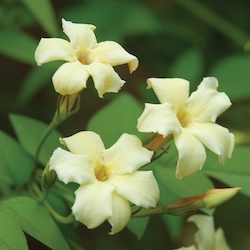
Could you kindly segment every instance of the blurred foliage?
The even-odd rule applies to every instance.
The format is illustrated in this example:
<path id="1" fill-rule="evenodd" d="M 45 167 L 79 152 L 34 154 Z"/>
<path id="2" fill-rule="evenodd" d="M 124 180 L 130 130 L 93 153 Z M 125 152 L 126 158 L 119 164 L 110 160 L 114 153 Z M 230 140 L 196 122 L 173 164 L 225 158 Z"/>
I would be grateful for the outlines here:
<path id="1" fill-rule="evenodd" d="M 228 94 L 233 104 L 231 108 L 219 118 L 218 122 L 235 133 L 237 145 L 232 158 L 223 167 L 219 166 L 215 156 L 210 154 L 202 171 L 181 181 L 175 179 L 176 150 L 172 144 L 169 153 L 154 163 L 156 176 L 159 181 L 162 194 L 160 203 L 164 204 L 180 197 L 199 194 L 215 185 L 219 187 L 230 186 L 243 186 L 242 193 L 230 201 L 217 208 L 214 214 L 216 225 L 223 227 L 230 246 L 236 250 L 245 250 L 250 249 L 249 237 L 250 233 L 250 172 L 250 65 L 249 44 L 250 2 L 246 0 L 233 1 L 185 0 L 85 0 L 62 1 L 2 0 L 0 4 L 0 69 L 1 73 L 0 98 L 0 143 L 0 192 L 11 194 L 10 187 L 23 184 L 32 170 L 32 156 L 40 133 L 45 127 L 43 123 L 49 123 L 53 116 L 57 97 L 50 80 L 58 66 L 58 62 L 38 67 L 34 60 L 34 51 L 41 37 L 66 37 L 61 30 L 61 17 L 74 22 L 95 24 L 97 28 L 96 33 L 98 41 L 114 40 L 120 43 L 131 53 L 140 59 L 140 67 L 130 76 L 126 66 L 118 66 L 117 70 L 126 83 L 120 94 L 106 94 L 103 99 L 99 99 L 90 79 L 87 89 L 83 91 L 80 112 L 69 119 L 59 127 L 59 131 L 51 135 L 40 157 L 40 162 L 44 163 L 58 143 L 59 134 L 66 136 L 87 128 L 99 132 L 108 148 L 123 132 L 133 133 L 142 137 L 135 128 L 136 120 L 143 109 L 144 102 L 159 103 L 152 90 L 146 90 L 146 78 L 151 77 L 182 77 L 190 81 L 192 91 L 196 89 L 203 76 L 216 76 L 219 81 L 219 90 Z M 65 248 L 84 249 L 128 249 L 171 249 L 182 246 L 180 231 L 186 232 L 183 226 L 184 218 L 168 216 L 156 216 L 149 219 L 133 219 L 126 229 L 114 236 L 107 235 L 110 226 L 106 223 L 97 229 L 88 230 L 83 226 L 79 226 L 76 235 L 71 227 L 56 225 L 42 205 L 37 208 L 41 213 L 40 219 L 33 215 L 41 226 L 38 231 L 29 229 L 30 221 L 25 219 L 29 210 L 24 207 L 24 203 L 36 207 L 31 198 L 25 195 L 16 200 L 9 199 L 0 204 L 0 239 L 5 236 L 1 222 L 8 224 L 20 243 L 20 249 L 28 249 L 22 230 L 33 237 L 28 240 L 29 245 L 35 244 L 34 249 L 57 249 L 53 247 L 60 241 Z M 47 235 L 51 232 L 59 238 L 48 240 Z M 20 162 L 30 167 L 24 171 L 20 167 Z M 15 152 L 14 156 L 6 153 L 9 147 Z M 71 187 L 67 187 L 66 192 L 71 195 Z M 69 236 L 66 244 L 62 235 Z M 9 113 L 16 113 L 20 115 L 12 115 L 9 121 Z M 43 220 L 49 221 L 50 225 L 44 225 Z M 18 138 L 20 144 L 10 137 Z M 163 165 L 167 160 L 169 169 Z M 40 240 L 44 245 L 37 245 Z M 9 215 L 3 218 L 2 213 Z"/>

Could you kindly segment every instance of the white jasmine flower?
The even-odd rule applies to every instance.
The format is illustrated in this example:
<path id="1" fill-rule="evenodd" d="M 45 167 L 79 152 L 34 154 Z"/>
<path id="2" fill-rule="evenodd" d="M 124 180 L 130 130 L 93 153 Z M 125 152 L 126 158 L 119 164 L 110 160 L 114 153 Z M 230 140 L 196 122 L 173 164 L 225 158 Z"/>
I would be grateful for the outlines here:
<path id="1" fill-rule="evenodd" d="M 189 97 L 189 82 L 183 79 L 173 78 L 175 79 L 167 79 L 151 78 L 147 81 L 149 89 L 152 87 L 161 104 L 145 104 L 145 108 L 138 121 L 137 127 L 140 132 L 154 132 L 163 136 L 158 139 L 163 139 L 172 134 L 179 154 L 176 173 L 176 177 L 179 178 L 189 175 L 201 169 L 206 159 L 206 152 L 203 144 L 218 156 L 220 164 L 224 164 L 227 157 L 231 157 L 234 146 L 234 136 L 225 128 L 215 123 L 218 116 L 231 106 L 230 100 L 226 94 L 217 91 L 218 83 L 217 79 L 213 77 L 205 77 L 196 90 Z"/>
<path id="2" fill-rule="evenodd" d="M 202 215 L 194 215 L 190 217 L 189 216 L 188 221 L 191 222 L 195 223 L 198 228 L 198 230 L 196 234 L 195 233 L 195 238 L 196 246 L 193 245 L 188 247 L 183 247 L 178 250 L 230 250 L 230 248 L 227 243 L 225 238 L 224 233 L 222 228 L 218 228 L 215 232 L 213 218 L 212 216 Z"/>
<path id="3" fill-rule="evenodd" d="M 65 145 L 70 150 L 68 151 L 58 147 L 54 152 L 50 160 L 50 168 L 56 171 L 59 179 L 66 184 L 70 182 L 74 182 L 80 185 L 75 194 L 75 202 L 72 208 L 72 212 L 77 220 L 83 223 L 89 228 L 96 228 L 106 220 L 113 226 L 110 234 L 114 234 L 120 231 L 125 227 L 131 216 L 130 202 L 138 206 L 146 208 L 155 207 L 159 197 L 159 189 L 156 181 L 153 175 L 152 171 L 136 171 L 142 166 L 150 162 L 153 152 L 143 147 L 141 141 L 135 136 L 127 134 L 123 134 L 113 146 L 106 150 L 102 141 L 99 135 L 93 132 L 85 131 L 66 138 L 61 139 L 61 143 Z"/>
<path id="4" fill-rule="evenodd" d="M 62 19 L 62 25 L 64 33 L 68 36 L 70 41 L 58 38 L 43 38 L 41 39 L 35 52 L 35 60 L 39 66 L 50 61 L 62 60 L 67 61 L 54 73 L 52 80 L 56 91 L 62 95 L 73 94 L 80 91 L 85 88 L 88 77 L 91 75 L 93 79 L 95 87 L 98 93 L 99 97 L 103 97 L 103 94 L 107 92 L 118 92 L 119 90 L 125 83 L 114 70 L 113 66 L 121 65 L 128 63 L 130 74 L 138 67 L 138 59 L 134 56 L 128 53 L 122 46 L 117 43 L 112 41 L 108 41 L 97 43 L 94 31 L 96 27 L 94 25 L 82 24 L 78 24 Z"/>

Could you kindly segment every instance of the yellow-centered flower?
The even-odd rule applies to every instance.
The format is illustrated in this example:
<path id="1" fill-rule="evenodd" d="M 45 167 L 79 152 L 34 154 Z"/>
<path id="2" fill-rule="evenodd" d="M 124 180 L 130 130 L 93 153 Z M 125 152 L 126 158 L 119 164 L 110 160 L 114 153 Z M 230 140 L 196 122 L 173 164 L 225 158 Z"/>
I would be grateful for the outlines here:
<path id="1" fill-rule="evenodd" d="M 113 146 L 106 150 L 102 141 L 99 135 L 93 132 L 85 131 L 60 140 L 70 151 L 59 148 L 55 150 L 50 160 L 50 169 L 55 170 L 59 179 L 65 183 L 74 182 L 80 185 L 75 194 L 75 202 L 72 208 L 72 212 L 77 220 L 83 223 L 89 228 L 94 228 L 100 225 L 106 220 L 113 226 L 110 234 L 114 234 L 120 231 L 125 227 L 131 216 L 130 202 L 138 206 L 146 208 L 155 207 L 159 197 L 159 190 L 158 185 L 153 175 L 152 171 L 136 171 L 141 167 L 150 162 L 153 152 L 143 147 L 141 142 L 135 135 L 123 134 Z"/>
<path id="2" fill-rule="evenodd" d="M 35 52 L 35 60 L 39 66 L 45 63 L 58 60 L 62 60 L 67 61 L 55 73 L 52 78 L 53 84 L 56 91 L 62 95 L 77 93 L 86 87 L 86 83 L 89 76 L 91 75 L 96 89 L 100 98 L 104 96 L 102 95 L 107 92 L 118 92 L 120 88 L 124 85 L 125 81 L 120 78 L 118 74 L 114 71 L 113 66 L 121 65 L 128 63 L 130 74 L 138 67 L 138 59 L 134 56 L 128 53 L 122 46 L 115 42 L 111 41 L 106 41 L 98 43 L 94 34 L 95 26 L 87 24 L 78 24 L 62 19 L 62 25 L 64 33 L 68 36 L 70 41 L 58 38 L 43 38 L 41 39 Z"/>
<path id="3" fill-rule="evenodd" d="M 158 139 L 165 143 L 164 138 L 172 134 L 179 154 L 176 173 L 176 177 L 179 178 L 189 175 L 201 169 L 206 159 L 206 152 L 203 144 L 218 156 L 220 164 L 224 164 L 227 157 L 231 157 L 234 146 L 234 135 L 226 128 L 215 123 L 218 116 L 231 106 L 230 100 L 226 94 L 217 91 L 218 83 L 217 79 L 213 77 L 205 77 L 196 90 L 189 97 L 189 81 L 177 78 L 167 79 L 151 78 L 147 80 L 148 87 L 153 89 L 161 104 L 145 104 L 145 108 L 138 121 L 137 127 L 140 132 L 154 132 L 163 135 Z"/>

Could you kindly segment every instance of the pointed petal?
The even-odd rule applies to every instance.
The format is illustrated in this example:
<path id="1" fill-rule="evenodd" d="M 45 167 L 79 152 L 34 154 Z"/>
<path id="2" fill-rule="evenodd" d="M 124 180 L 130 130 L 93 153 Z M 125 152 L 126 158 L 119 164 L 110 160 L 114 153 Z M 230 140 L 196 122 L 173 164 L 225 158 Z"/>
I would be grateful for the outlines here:
<path id="1" fill-rule="evenodd" d="M 104 42 L 100 42 L 96 48 L 92 49 L 89 53 L 89 57 L 90 61 L 97 61 L 101 62 L 108 63 L 113 66 L 121 65 L 124 64 L 128 63 L 129 65 L 129 70 L 131 74 L 138 66 L 139 62 L 137 58 L 133 55 L 128 53 L 122 46 L 115 42 L 111 41 L 106 41 Z"/>
<path id="2" fill-rule="evenodd" d="M 230 133 L 228 129 L 221 126 L 217 124 L 209 122 L 206 123 L 193 123 L 188 126 L 188 127 L 191 131 L 192 134 L 196 137 L 208 148 L 213 152 L 219 156 L 219 161 L 222 165 L 223 164 L 225 163 L 226 159 L 231 157 L 234 146 L 234 138 L 233 134 Z"/>
<path id="3" fill-rule="evenodd" d="M 184 177 L 192 174 L 201 169 L 205 161 L 206 157 L 206 153 L 205 149 L 203 145 L 196 137 L 192 135 L 190 130 L 187 128 L 183 128 L 181 133 L 178 135 L 174 136 L 175 144 L 178 150 L 179 156 L 176 172 L 176 177 L 180 179 Z"/>
<path id="4" fill-rule="evenodd" d="M 87 65 L 87 69 L 89 73 L 92 77 L 93 78 L 94 84 L 100 98 L 101 97 L 102 98 L 104 93 L 108 92 L 112 92 L 117 93 L 123 85 L 124 85 L 125 81 L 121 79 L 117 73 L 116 73 L 111 65 L 98 62 L 94 62 L 89 65 Z"/>
<path id="5" fill-rule="evenodd" d="M 218 116 L 231 106 L 230 98 L 224 93 L 217 91 L 218 83 L 217 79 L 213 77 L 207 77 L 203 79 L 203 80 L 196 91 L 192 93 L 190 97 L 187 102 L 187 110 L 191 113 L 194 118 L 196 122 L 203 122 L 210 121 L 215 122 Z"/>
<path id="6" fill-rule="evenodd" d="M 170 134 L 179 134 L 181 130 L 181 127 L 178 119 L 172 108 L 172 107 L 169 103 L 157 104 L 150 104 L 146 103 L 145 108 L 141 116 L 139 117 L 137 127 L 140 132 L 151 132 L 158 133 L 162 135 L 165 137 Z"/>
<path id="7" fill-rule="evenodd" d="M 50 170 L 54 170 L 57 174 L 59 180 L 60 180 L 66 184 L 70 182 L 74 182 L 80 184 L 80 185 L 84 183 L 90 183 L 94 182 L 95 179 L 94 170 L 93 164 L 90 158 L 85 155 L 75 155 L 67 151 L 60 148 L 57 148 L 53 153 L 51 158 L 50 159 Z"/>
<path id="8" fill-rule="evenodd" d="M 172 105 L 172 107 L 176 114 L 181 115 L 185 110 L 185 103 L 188 98 L 189 94 L 189 85 L 190 85 L 188 81 L 180 78 L 150 78 L 147 80 L 148 86 L 148 88 L 153 88 L 154 91 L 160 102 L 163 103 L 167 102 Z"/>
<path id="9" fill-rule="evenodd" d="M 227 243 L 225 237 L 224 233 L 222 228 L 218 228 L 215 234 L 215 249 L 218 250 L 222 249 L 223 250 L 230 250 L 230 248 Z"/>
<path id="10" fill-rule="evenodd" d="M 78 61 L 74 62 L 71 62 L 65 63 L 61 66 L 59 68 L 55 73 L 52 78 L 55 90 L 62 95 L 70 94 L 68 95 L 70 95 L 78 92 L 85 88 L 86 88 L 86 83 L 89 76 L 89 75 L 86 69 L 86 66 L 83 65 Z"/>
<path id="11" fill-rule="evenodd" d="M 69 42 L 63 39 L 55 38 L 42 38 L 39 43 L 36 49 L 35 54 L 35 59 L 38 65 L 40 66 L 45 63 L 52 61 L 61 60 L 68 61 L 72 62 L 77 60 L 77 56 L 76 51 L 70 44 Z"/>
<path id="12" fill-rule="evenodd" d="M 116 175 L 109 180 L 116 188 L 116 193 L 125 198 L 134 204 L 146 208 L 155 207 L 159 199 L 159 188 L 152 171 L 137 171 L 131 174 L 121 175 Z"/>
<path id="13" fill-rule="evenodd" d="M 72 212 L 74 215 L 77 221 L 79 221 L 85 225 L 90 229 L 97 227 L 113 215 L 112 206 L 112 194 L 115 188 L 103 182 L 95 181 L 96 183 L 83 185 L 78 188 L 75 192 L 76 199 L 74 204 L 72 208 Z"/>
<path id="14" fill-rule="evenodd" d="M 113 214 L 109 219 L 108 217 L 108 222 L 112 225 L 112 229 L 110 233 L 108 233 L 112 235 L 121 231 L 127 224 L 131 216 L 131 211 L 130 206 L 128 201 L 122 197 L 114 194 L 113 197 L 113 203 L 112 201 L 113 207 L 112 205 Z"/>
<path id="15" fill-rule="evenodd" d="M 192 222 L 196 224 L 198 228 L 198 230 L 196 234 L 195 235 L 195 239 L 197 243 L 199 249 L 215 249 L 215 237 L 214 239 L 215 234 L 213 218 L 212 216 L 202 215 L 194 215 L 188 218 L 189 223 L 190 222 Z"/>
<path id="16" fill-rule="evenodd" d="M 94 31 L 96 27 L 94 25 L 84 24 L 73 23 L 64 19 L 62 19 L 62 27 L 65 34 L 69 37 L 72 47 L 78 50 L 82 53 L 84 53 L 93 48 L 97 46 L 97 43 L 95 35 L 93 31 Z"/>
<path id="17" fill-rule="evenodd" d="M 121 175 L 127 173 L 131 173 L 139 168 L 144 165 L 150 162 L 153 155 L 153 151 L 148 150 L 142 146 L 142 142 L 135 136 L 124 133 L 117 141 L 114 145 L 107 149 L 103 151 L 104 164 L 107 166 L 108 170 L 113 173 Z"/>
<path id="18" fill-rule="evenodd" d="M 71 136 L 64 138 L 60 139 L 60 142 L 66 146 L 71 152 L 75 154 L 86 155 L 91 159 L 95 167 L 97 165 L 102 165 L 103 162 L 102 157 L 102 152 L 105 148 L 103 143 L 99 135 L 93 132 L 89 131 L 82 131 L 84 132 L 79 132 Z"/>

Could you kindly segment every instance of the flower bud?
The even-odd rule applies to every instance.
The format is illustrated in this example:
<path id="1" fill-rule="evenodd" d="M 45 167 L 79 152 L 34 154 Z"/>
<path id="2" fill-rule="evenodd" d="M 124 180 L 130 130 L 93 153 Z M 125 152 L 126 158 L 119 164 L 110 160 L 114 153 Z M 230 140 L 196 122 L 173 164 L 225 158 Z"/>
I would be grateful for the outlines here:
<path id="1" fill-rule="evenodd" d="M 240 187 L 235 187 L 237 188 L 231 188 L 213 189 L 207 190 L 207 191 L 203 193 L 203 201 L 205 204 L 206 208 L 212 208 L 217 206 L 223 203 L 231 198 L 238 193 L 241 189 Z"/>

